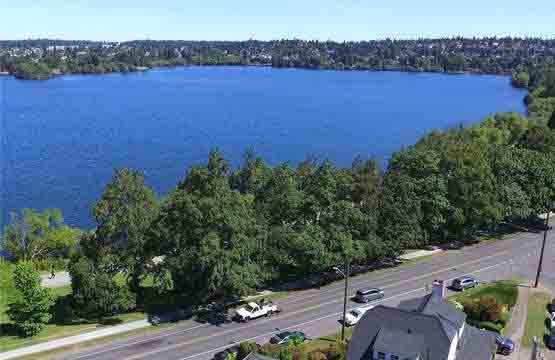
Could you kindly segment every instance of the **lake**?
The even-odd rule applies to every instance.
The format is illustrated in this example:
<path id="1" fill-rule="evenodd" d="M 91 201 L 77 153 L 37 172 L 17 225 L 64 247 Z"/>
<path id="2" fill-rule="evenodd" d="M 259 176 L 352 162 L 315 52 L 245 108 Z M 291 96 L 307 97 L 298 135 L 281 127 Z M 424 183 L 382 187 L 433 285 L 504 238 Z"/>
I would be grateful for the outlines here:
<path id="1" fill-rule="evenodd" d="M 497 111 L 525 111 L 523 100 L 526 92 L 512 88 L 508 77 L 387 72 L 339 71 L 321 71 L 259 67 L 183 67 L 128 74 L 64 76 L 47 81 L 23 81 L 0 76 L 0 119 L 2 139 L 1 165 L 2 169 L 2 212 L 0 222 L 6 223 L 9 211 L 26 207 L 42 209 L 48 207 L 59 207 L 69 225 L 92 227 L 91 209 L 116 167 L 129 167 L 143 170 L 149 183 L 161 196 L 171 190 L 184 175 L 189 165 L 205 163 L 210 148 L 218 147 L 235 166 L 239 164 L 246 149 L 252 148 L 272 164 L 289 160 L 293 165 L 309 156 L 330 159 L 341 165 L 350 165 L 356 155 L 377 158 L 384 165 L 391 154 L 402 147 L 411 144 L 428 131 L 477 122 Z"/>

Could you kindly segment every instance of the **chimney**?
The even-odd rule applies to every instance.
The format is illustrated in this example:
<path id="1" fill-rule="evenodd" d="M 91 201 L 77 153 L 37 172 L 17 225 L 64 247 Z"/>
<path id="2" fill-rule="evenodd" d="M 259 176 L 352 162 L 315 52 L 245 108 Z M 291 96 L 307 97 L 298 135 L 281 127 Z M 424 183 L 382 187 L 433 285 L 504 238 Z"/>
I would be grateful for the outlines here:
<path id="1" fill-rule="evenodd" d="M 432 283 L 432 296 L 436 296 L 440 298 L 444 298 L 445 294 L 445 288 L 444 281 L 442 280 L 434 280 Z"/>

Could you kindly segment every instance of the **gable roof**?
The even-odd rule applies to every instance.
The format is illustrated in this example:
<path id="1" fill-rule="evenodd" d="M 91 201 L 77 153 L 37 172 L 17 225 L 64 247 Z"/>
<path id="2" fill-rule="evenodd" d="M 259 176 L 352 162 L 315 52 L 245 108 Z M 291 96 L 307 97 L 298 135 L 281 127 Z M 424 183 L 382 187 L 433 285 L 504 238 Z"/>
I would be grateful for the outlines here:
<path id="1" fill-rule="evenodd" d="M 449 338 L 451 340 L 455 337 L 457 330 L 461 328 L 465 322 L 467 315 L 463 312 L 459 311 L 455 306 L 443 300 L 443 298 L 430 294 L 423 297 L 400 302 L 399 308 L 428 315 L 437 316 L 442 323 L 443 331 Z"/>
<path id="2" fill-rule="evenodd" d="M 276 359 L 271 357 L 260 354 L 255 352 L 252 352 L 246 356 L 243 360 L 276 360 Z"/>
<path id="3" fill-rule="evenodd" d="M 444 331 L 439 317 L 401 309 L 379 305 L 372 309 L 368 310 L 359 322 L 354 331 L 347 355 L 347 360 L 359 360 L 375 345 L 385 346 L 387 342 L 393 341 L 391 337 L 395 334 L 395 339 L 394 349 L 402 349 L 406 354 L 418 353 L 422 356 L 426 355 L 433 359 L 447 358 L 449 351 L 451 340 Z M 410 333 L 419 335 L 420 339 L 416 336 L 403 336 Z"/>
<path id="4" fill-rule="evenodd" d="M 347 355 L 347 360 L 360 360 L 364 357 L 369 357 L 369 351 L 375 350 L 385 352 L 398 351 L 397 355 L 412 357 L 418 355 L 424 359 L 447 359 L 449 352 L 450 346 L 459 329 L 464 328 L 462 335 L 457 347 L 457 360 L 490 360 L 496 349 L 494 333 L 477 329 L 469 325 L 465 325 L 466 314 L 460 311 L 453 305 L 444 301 L 443 298 L 431 294 L 424 297 L 402 301 L 398 308 L 379 305 L 367 311 L 356 326 Z"/>

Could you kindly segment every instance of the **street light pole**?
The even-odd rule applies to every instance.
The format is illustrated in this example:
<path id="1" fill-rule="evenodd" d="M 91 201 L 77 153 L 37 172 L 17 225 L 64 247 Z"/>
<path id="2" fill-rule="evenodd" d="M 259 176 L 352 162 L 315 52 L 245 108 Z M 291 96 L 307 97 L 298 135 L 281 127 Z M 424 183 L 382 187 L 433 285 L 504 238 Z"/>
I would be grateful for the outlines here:
<path id="1" fill-rule="evenodd" d="M 550 212 L 548 209 L 547 213 L 544 232 L 543 240 L 541 250 L 537 271 L 534 288 L 538 288 L 540 276 L 541 274 L 543 261 L 544 253 L 546 242 L 547 234 L 549 227 Z"/>
<path id="2" fill-rule="evenodd" d="M 344 275 L 345 281 L 344 296 L 343 317 L 342 324 L 341 339 L 342 343 L 345 339 L 345 335 L 346 315 L 347 299 L 348 289 L 349 269 L 349 265 L 348 261 L 346 261 L 345 266 L 345 271 Z"/>

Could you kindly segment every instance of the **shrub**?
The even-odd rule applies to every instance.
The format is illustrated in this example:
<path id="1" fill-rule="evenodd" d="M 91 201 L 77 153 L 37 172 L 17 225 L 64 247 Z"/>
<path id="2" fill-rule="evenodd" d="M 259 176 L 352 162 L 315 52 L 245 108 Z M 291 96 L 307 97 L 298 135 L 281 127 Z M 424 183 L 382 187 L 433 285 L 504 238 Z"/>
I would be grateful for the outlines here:
<path id="1" fill-rule="evenodd" d="M 239 348 L 237 356 L 237 360 L 242 360 L 249 354 L 258 350 L 258 345 L 253 341 L 244 341 L 246 342 L 242 342 L 239 344 Z"/>
<path id="2" fill-rule="evenodd" d="M 13 273 L 13 281 L 16 291 L 16 295 L 9 307 L 7 313 L 9 317 L 16 325 L 22 336 L 26 337 L 36 335 L 41 331 L 51 318 L 50 308 L 53 304 L 53 300 L 49 290 L 41 287 L 39 273 L 34 269 L 34 265 L 30 262 L 21 262 L 16 267 Z"/>
<path id="3" fill-rule="evenodd" d="M 504 327 L 500 324 L 498 324 L 491 322 L 487 321 L 477 322 L 476 326 L 481 329 L 492 331 L 497 333 L 501 333 L 501 331 L 503 328 Z"/>
<path id="4" fill-rule="evenodd" d="M 309 359 L 312 360 L 327 360 L 327 355 L 320 351 L 314 351 L 309 355 Z"/>
<path id="5" fill-rule="evenodd" d="M 293 360 L 293 354 L 292 347 L 290 346 L 286 347 L 285 347 L 280 350 L 279 353 L 278 359 L 281 360 Z"/>
<path id="6" fill-rule="evenodd" d="M 466 314 L 472 319 L 476 321 L 485 321 L 496 322 L 500 321 L 502 313 L 503 308 L 497 301 L 494 297 L 490 296 L 485 296 L 481 298 L 474 300 L 468 300 L 463 303 L 463 307 Z"/>

